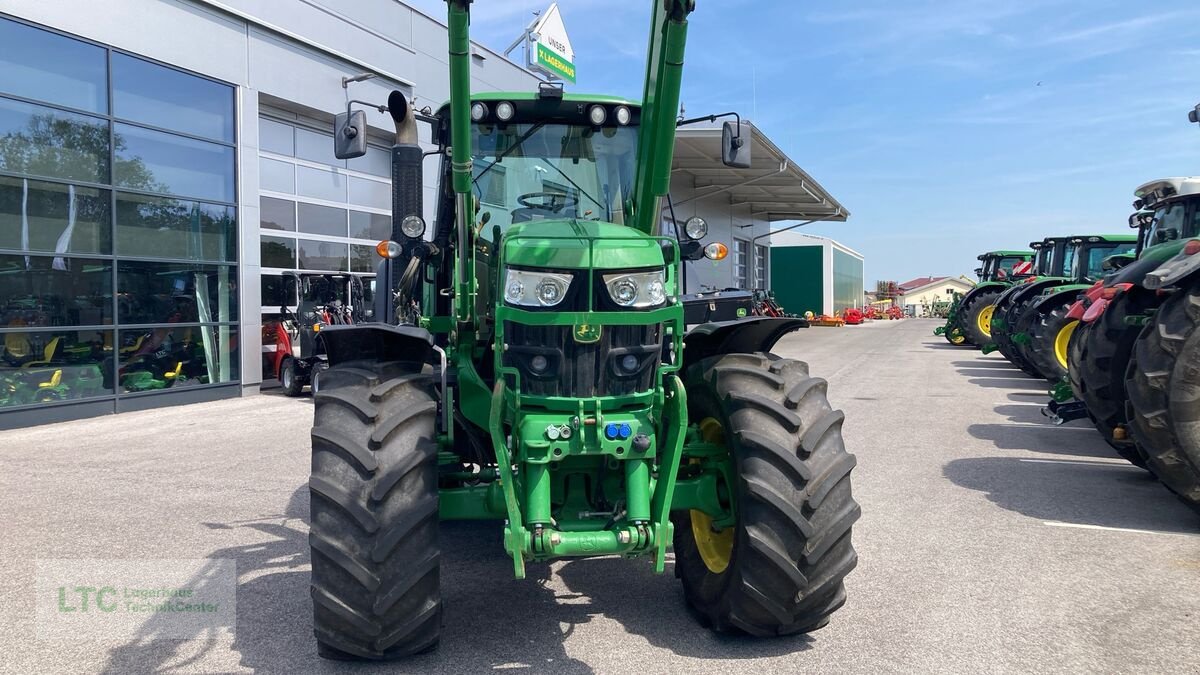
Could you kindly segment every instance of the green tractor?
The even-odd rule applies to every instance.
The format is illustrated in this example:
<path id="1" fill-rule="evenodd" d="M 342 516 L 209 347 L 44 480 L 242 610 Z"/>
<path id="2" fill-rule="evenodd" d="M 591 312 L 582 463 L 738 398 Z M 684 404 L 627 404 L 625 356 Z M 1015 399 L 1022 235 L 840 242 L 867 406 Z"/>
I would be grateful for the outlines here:
<path id="1" fill-rule="evenodd" d="M 980 282 L 960 299 L 956 298 L 955 303 L 943 332 L 951 343 L 982 347 L 990 343 L 991 321 L 996 302 L 1006 289 L 1033 274 L 1033 251 L 1008 251 L 1002 250 L 985 253 L 978 256 L 981 266 L 975 270 Z"/>
<path id="2" fill-rule="evenodd" d="M 330 327 L 320 332 L 330 366 L 313 401 L 311 498 L 312 600 L 319 653 L 326 658 L 384 660 L 430 650 L 440 641 L 441 619 L 439 519 L 492 520 L 517 579 L 531 561 L 611 555 L 646 559 L 661 573 L 671 563 L 699 620 L 716 630 L 766 637 L 807 632 L 824 626 L 845 601 L 844 578 L 856 564 L 850 529 L 861 513 L 851 494 L 850 474 L 856 462 L 841 440 L 842 413 L 829 407 L 826 381 L 811 376 L 806 364 L 769 353 L 778 338 L 806 324 L 798 318 L 755 317 L 686 327 L 681 282 L 683 260 L 723 257 L 724 244 L 702 245 L 704 222 L 687 222 L 688 242 L 657 235 L 669 182 L 690 0 L 655 1 L 643 101 L 569 94 L 547 83 L 534 92 L 473 94 L 470 90 L 469 0 L 448 0 L 450 101 L 434 114 L 416 114 L 398 91 L 388 101 L 398 134 L 393 149 L 393 236 L 381 243 L 376 300 L 375 323 Z M 442 167 L 435 222 L 427 238 L 421 201 L 422 149 L 417 142 L 417 121 L 431 124 Z M 336 122 L 339 156 L 356 157 L 361 120 L 349 111 Z M 725 124 L 724 160 L 733 167 L 747 160 L 740 124 Z"/>
<path id="3" fill-rule="evenodd" d="M 1200 385 L 1200 260 L 1200 178 L 1173 178 L 1151 181 L 1137 188 L 1131 224 L 1141 224 L 1143 232 L 1138 256 L 1088 291 L 1067 316 L 1082 321 L 1069 340 L 1070 381 L 1074 395 L 1082 401 L 1099 432 L 1127 458 L 1145 466 L 1195 510 L 1200 511 L 1200 426 L 1197 422 L 1197 391 Z"/>
<path id="4" fill-rule="evenodd" d="M 1029 243 L 1034 252 L 1033 267 L 1033 276 L 1026 278 L 1023 283 L 1012 285 L 1000 295 L 995 304 L 991 321 L 991 341 L 980 349 L 985 355 L 997 350 L 1007 359 L 1029 374 L 1037 376 L 1029 364 L 1019 359 L 1011 339 L 1011 327 L 1015 320 L 1027 305 L 1027 290 L 1033 285 L 1048 277 L 1060 279 L 1068 266 L 1065 259 L 1068 237 L 1048 237 L 1044 240 Z"/>
<path id="5" fill-rule="evenodd" d="M 1060 272 L 1061 276 L 1050 276 L 1022 285 L 1009 306 L 1005 322 L 1012 355 L 1009 359 L 1034 376 L 1057 382 L 1067 375 L 1067 348 L 1070 337 L 1078 325 L 1078 320 L 1066 318 L 1081 291 L 1085 291 L 1105 275 L 1104 264 L 1110 257 L 1129 254 L 1137 248 L 1137 235 L 1082 235 L 1068 238 L 1062 243 L 1064 269 Z"/>

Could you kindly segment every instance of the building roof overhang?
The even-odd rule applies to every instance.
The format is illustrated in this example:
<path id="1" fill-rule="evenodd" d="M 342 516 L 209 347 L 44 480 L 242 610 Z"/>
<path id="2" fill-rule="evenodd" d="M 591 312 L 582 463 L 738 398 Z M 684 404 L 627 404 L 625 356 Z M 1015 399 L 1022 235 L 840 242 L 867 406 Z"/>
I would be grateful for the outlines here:
<path id="1" fill-rule="evenodd" d="M 678 129 L 672 167 L 673 176 L 686 174 L 693 177 L 696 190 L 685 202 L 721 197 L 733 206 L 748 206 L 752 216 L 771 222 L 818 220 L 844 222 L 850 215 L 847 209 L 759 130 L 748 122 L 743 122 L 743 129 L 749 129 L 752 161 L 749 168 L 726 167 L 721 160 L 722 127 L 718 126 L 684 127 Z"/>

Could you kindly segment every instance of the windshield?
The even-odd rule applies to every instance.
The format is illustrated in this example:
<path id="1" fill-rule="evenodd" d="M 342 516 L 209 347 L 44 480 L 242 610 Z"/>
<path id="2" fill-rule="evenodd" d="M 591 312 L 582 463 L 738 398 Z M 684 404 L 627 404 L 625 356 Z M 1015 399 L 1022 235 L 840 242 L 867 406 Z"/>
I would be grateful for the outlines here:
<path id="1" fill-rule="evenodd" d="M 1086 278 L 1090 280 L 1099 280 L 1104 274 L 1101 263 L 1110 256 L 1133 252 L 1136 247 L 1136 242 L 1122 243 L 1101 244 L 1089 247 L 1084 255 L 1078 257 L 1071 269 L 1072 278 Z"/>
<path id="2" fill-rule="evenodd" d="M 587 126 L 539 123 L 477 124 L 472 126 L 473 149 L 473 188 L 481 206 L 481 214 L 490 213 L 490 219 L 481 236 L 491 239 L 494 226 L 503 231 L 515 223 L 546 219 L 570 219 L 601 220 L 621 224 L 625 221 L 624 203 L 631 191 L 636 161 L 637 129 L 633 127 L 613 127 L 598 129 Z"/>
<path id="3" fill-rule="evenodd" d="M 1184 201 L 1175 201 L 1158 207 L 1155 211 L 1152 223 L 1147 234 L 1145 241 L 1147 247 L 1179 238 L 1183 230 L 1186 205 Z"/>
<path id="4" fill-rule="evenodd" d="M 994 267 L 989 267 L 989 269 L 993 269 L 995 273 L 994 280 L 1008 280 L 1015 276 L 1021 276 L 1030 274 L 1031 265 L 1024 258 L 1016 257 L 1004 257 L 995 260 Z"/>

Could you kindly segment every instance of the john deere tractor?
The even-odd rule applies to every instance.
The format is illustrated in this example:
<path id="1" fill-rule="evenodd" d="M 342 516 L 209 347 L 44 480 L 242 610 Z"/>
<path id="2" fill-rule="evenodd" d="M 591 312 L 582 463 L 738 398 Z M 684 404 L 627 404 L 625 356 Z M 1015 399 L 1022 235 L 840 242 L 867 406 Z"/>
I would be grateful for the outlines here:
<path id="1" fill-rule="evenodd" d="M 807 632 L 824 626 L 845 600 L 843 579 L 856 564 L 850 528 L 860 515 L 849 484 L 855 461 L 841 441 L 842 414 L 827 403 L 825 381 L 811 376 L 807 364 L 770 353 L 778 338 L 805 324 L 796 318 L 755 317 L 686 327 L 681 284 L 682 260 L 725 255 L 723 244 L 701 245 L 704 223 L 689 221 L 686 242 L 658 235 L 670 175 L 690 0 L 655 0 L 643 101 L 571 94 L 548 84 L 533 92 L 471 93 L 470 0 L 448 0 L 450 101 L 435 112 L 417 114 L 398 91 L 387 102 L 394 122 L 392 238 L 381 243 L 375 323 L 330 327 L 320 332 L 330 366 L 315 397 L 311 487 L 312 600 L 319 653 L 328 658 L 386 660 L 434 648 L 442 632 L 439 519 L 490 520 L 517 579 L 531 561 L 613 555 L 646 560 L 660 573 L 671 563 L 699 620 L 716 630 L 764 637 Z M 441 164 L 435 221 L 427 235 L 423 212 L 418 122 L 430 123 Z M 338 154 L 352 157 L 362 149 L 361 117 L 339 116 Z M 726 124 L 725 161 L 736 166 L 745 159 L 739 122 Z M 478 579 L 449 579 L 448 584 L 480 584 Z M 504 615 L 518 629 L 522 618 Z"/>
<path id="2" fill-rule="evenodd" d="M 1080 293 L 1104 276 L 1103 262 L 1112 256 L 1130 253 L 1136 249 L 1138 239 L 1137 235 L 1081 235 L 1060 240 L 1064 269 L 1056 270 L 1061 276 L 1047 275 L 1020 286 L 1006 314 L 1005 325 L 1011 347 L 1011 360 L 1034 376 L 1056 382 L 1067 375 L 1067 347 L 1071 335 L 1079 322 L 1066 316 Z"/>
<path id="3" fill-rule="evenodd" d="M 1020 358 L 1011 339 L 1011 329 L 1016 319 L 1028 306 L 1031 286 L 1047 279 L 1061 279 L 1064 271 L 1069 267 L 1065 258 L 1067 254 L 1067 237 L 1048 237 L 1043 240 L 1029 243 L 1034 252 L 1033 275 L 1024 279 L 1022 283 L 1012 285 L 999 296 L 992 314 L 990 342 L 981 348 L 984 354 L 998 351 L 1007 359 L 1029 374 L 1036 376 L 1031 366 Z"/>
<path id="4" fill-rule="evenodd" d="M 995 305 L 1001 294 L 1011 285 L 1033 275 L 1033 251 L 993 251 L 977 256 L 982 265 L 975 270 L 980 282 L 960 299 L 942 331 L 952 343 L 982 347 L 990 343 L 991 320 Z"/>

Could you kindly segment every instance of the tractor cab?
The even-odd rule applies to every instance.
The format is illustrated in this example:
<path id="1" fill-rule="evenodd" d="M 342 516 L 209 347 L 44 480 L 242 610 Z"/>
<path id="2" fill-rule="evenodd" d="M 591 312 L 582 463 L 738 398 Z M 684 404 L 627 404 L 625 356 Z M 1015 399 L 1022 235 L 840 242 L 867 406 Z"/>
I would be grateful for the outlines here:
<path id="1" fill-rule="evenodd" d="M 1066 275 L 1075 283 L 1093 283 L 1103 278 L 1107 271 L 1106 263 L 1112 256 L 1125 256 L 1136 251 L 1139 239 L 1138 235 L 1093 235 L 1085 237 L 1071 237 L 1069 249 L 1071 256 Z"/>
<path id="2" fill-rule="evenodd" d="M 1136 200 L 1134 205 L 1138 210 L 1152 212 L 1142 242 L 1143 249 L 1200 236 L 1200 177 L 1161 179 L 1144 184 L 1135 191 Z M 1133 222 L 1135 218 L 1131 217 L 1131 226 L 1136 226 Z"/>
<path id="3" fill-rule="evenodd" d="M 993 251 L 977 256 L 983 265 L 975 270 L 981 282 L 993 282 L 1012 283 L 1033 275 L 1034 271 L 1033 260 L 1035 254 L 1031 251 Z"/>

